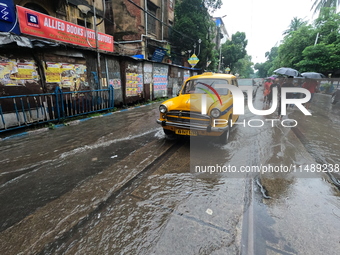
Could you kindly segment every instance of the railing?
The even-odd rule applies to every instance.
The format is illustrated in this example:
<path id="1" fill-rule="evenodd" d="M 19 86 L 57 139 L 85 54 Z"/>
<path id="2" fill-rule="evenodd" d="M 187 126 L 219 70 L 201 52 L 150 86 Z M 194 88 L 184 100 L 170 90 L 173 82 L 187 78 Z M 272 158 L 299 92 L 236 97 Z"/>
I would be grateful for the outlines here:
<path id="1" fill-rule="evenodd" d="M 59 121 L 68 118 L 91 113 L 113 109 L 114 107 L 114 90 L 112 84 L 106 89 L 81 91 L 67 92 L 63 92 L 60 87 L 56 88 L 54 93 L 22 95 L 0 97 L 0 132 L 16 129 L 42 123 Z"/>

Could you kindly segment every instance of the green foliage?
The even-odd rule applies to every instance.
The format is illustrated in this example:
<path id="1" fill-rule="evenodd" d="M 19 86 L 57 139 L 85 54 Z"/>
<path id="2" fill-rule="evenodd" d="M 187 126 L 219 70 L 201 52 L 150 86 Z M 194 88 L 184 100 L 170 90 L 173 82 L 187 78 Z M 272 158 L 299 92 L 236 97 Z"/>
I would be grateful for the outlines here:
<path id="1" fill-rule="evenodd" d="M 255 68 L 259 77 L 265 77 L 271 75 L 275 69 L 284 66 L 294 68 L 302 72 L 310 72 L 310 71 L 328 74 L 340 69 L 340 36 L 339 32 L 340 24 L 340 14 L 336 12 L 336 8 L 321 8 L 319 16 L 312 25 L 300 24 L 297 29 L 290 29 L 282 43 L 277 49 L 277 51 L 266 53 L 267 61 L 264 63 L 259 63 L 255 64 Z M 317 3 L 327 6 L 333 6 L 337 5 L 339 1 L 334 1 L 330 3 L 332 1 L 316 1 L 314 5 Z M 293 28 L 295 24 L 301 23 L 301 19 L 295 18 L 291 21 L 290 28 Z"/>
<path id="2" fill-rule="evenodd" d="M 324 83 L 322 84 L 321 84 L 319 88 L 321 92 L 322 91 L 324 93 L 331 93 L 332 90 L 333 92 L 333 85 L 330 83 Z"/>
<path id="3" fill-rule="evenodd" d="M 303 52 L 304 59 L 300 61 L 297 65 L 300 68 L 301 72 L 304 72 L 312 70 L 317 70 L 318 72 L 325 73 L 331 70 L 335 70 L 340 69 L 340 52 L 339 45 L 331 44 L 324 44 L 322 43 L 317 45 L 313 46 L 306 47 Z"/>
<path id="4" fill-rule="evenodd" d="M 303 59 L 302 53 L 305 48 L 314 44 L 317 32 L 310 26 L 301 26 L 297 31 L 293 31 L 289 36 L 284 39 L 283 43 L 279 46 L 278 53 L 278 61 L 276 61 L 274 68 L 277 68 L 283 66 L 294 68 L 298 67 L 295 65 Z"/>
<path id="5" fill-rule="evenodd" d="M 254 74 L 254 71 L 252 67 L 253 66 L 253 62 L 251 60 L 251 56 L 247 55 L 243 58 L 238 60 L 235 65 L 234 72 L 235 74 L 238 73 L 240 78 L 247 78 L 252 77 L 250 76 Z"/>
<path id="6" fill-rule="evenodd" d="M 328 7 L 336 9 L 339 5 L 340 4 L 340 0 L 315 0 L 313 4 L 311 9 L 314 9 L 314 13 L 317 13 L 315 12 L 320 11 L 320 14 L 318 15 L 321 15 L 321 10 L 324 8 L 328 8 Z"/>
<path id="7" fill-rule="evenodd" d="M 294 17 L 290 24 L 289 28 L 288 29 L 284 31 L 283 35 L 287 35 L 289 36 L 293 31 L 297 31 L 300 27 L 307 25 L 307 21 L 304 21 L 304 20 L 300 18 Z"/>
<path id="8" fill-rule="evenodd" d="M 54 126 L 56 125 L 50 122 L 49 124 L 48 122 L 48 128 L 52 130 L 53 130 L 57 127 Z"/>
<path id="9" fill-rule="evenodd" d="M 247 55 L 246 48 L 248 41 L 246 40 L 246 36 L 244 32 L 236 32 L 236 33 L 232 35 L 231 40 L 226 41 L 224 44 L 222 44 L 221 54 L 223 58 L 223 64 L 225 67 L 229 66 L 234 74 L 235 72 L 234 68 L 237 62 L 242 59 Z"/>
<path id="10" fill-rule="evenodd" d="M 205 69 L 207 61 L 212 59 L 214 55 L 213 52 L 214 45 L 212 42 L 213 36 L 211 31 L 214 31 L 216 24 L 210 19 L 209 11 L 214 10 L 222 5 L 221 0 L 183 0 L 181 1 L 176 1 L 174 26 L 174 30 L 179 31 L 180 33 L 173 31 L 171 36 L 171 40 L 173 51 L 179 54 L 186 51 L 191 50 L 191 54 L 193 53 L 194 45 L 196 43 L 196 54 L 198 54 L 198 40 L 201 39 L 199 61 L 196 67 Z"/>
<path id="11" fill-rule="evenodd" d="M 258 70 L 256 74 L 257 77 L 261 77 L 263 78 L 269 76 L 277 65 L 276 63 L 278 59 L 277 57 L 278 55 L 278 47 L 272 47 L 270 51 L 265 53 L 266 58 L 267 56 L 267 61 L 264 63 L 257 63 L 254 65 L 254 69 Z"/>

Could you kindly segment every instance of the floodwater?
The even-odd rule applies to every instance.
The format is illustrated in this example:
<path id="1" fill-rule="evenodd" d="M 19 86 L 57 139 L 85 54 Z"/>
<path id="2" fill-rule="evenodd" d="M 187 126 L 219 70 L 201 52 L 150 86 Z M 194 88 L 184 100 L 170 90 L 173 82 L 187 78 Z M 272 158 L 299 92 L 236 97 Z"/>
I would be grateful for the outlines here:
<path id="1" fill-rule="evenodd" d="M 239 120 L 239 124 L 256 118 L 251 124 L 258 124 L 261 119 L 265 124 L 261 127 L 235 125 L 228 144 L 222 145 L 215 139 L 195 138 L 165 141 L 161 128 L 154 123 L 157 116 L 157 104 L 84 122 L 78 125 L 60 128 L 35 135 L 1 141 L 1 172 L 0 201 L 3 206 L 0 210 L 1 221 L 0 248 L 5 254 L 100 254 L 335 254 L 340 247 L 340 193 L 336 181 L 339 176 L 335 171 L 340 153 L 339 136 L 340 105 L 330 105 L 330 97 L 325 94 L 314 98 L 311 116 L 305 116 L 297 109 L 288 109 L 288 118 L 296 120 L 299 124 L 293 128 L 284 127 L 276 121 L 273 126 L 264 119 L 277 119 L 276 113 L 269 116 L 255 116 L 248 110 Z M 263 169 L 278 166 L 290 167 L 290 171 L 269 173 L 240 172 L 241 169 Z M 197 172 L 207 166 L 228 166 L 236 172 Z M 263 107 L 261 89 L 254 102 L 257 109 Z M 311 166 L 317 167 L 327 163 L 327 168 L 312 171 Z"/>

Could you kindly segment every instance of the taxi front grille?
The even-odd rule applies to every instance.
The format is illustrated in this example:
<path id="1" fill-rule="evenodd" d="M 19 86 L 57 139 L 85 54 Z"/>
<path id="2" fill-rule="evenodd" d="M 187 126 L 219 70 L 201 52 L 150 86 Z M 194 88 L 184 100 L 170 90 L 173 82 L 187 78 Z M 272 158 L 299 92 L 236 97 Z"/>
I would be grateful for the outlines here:
<path id="1" fill-rule="evenodd" d="M 196 112 L 182 111 L 171 111 L 166 114 L 166 119 L 171 122 L 192 125 L 198 125 L 209 126 L 210 122 L 210 117 L 206 115 L 202 115 L 202 114 Z"/>

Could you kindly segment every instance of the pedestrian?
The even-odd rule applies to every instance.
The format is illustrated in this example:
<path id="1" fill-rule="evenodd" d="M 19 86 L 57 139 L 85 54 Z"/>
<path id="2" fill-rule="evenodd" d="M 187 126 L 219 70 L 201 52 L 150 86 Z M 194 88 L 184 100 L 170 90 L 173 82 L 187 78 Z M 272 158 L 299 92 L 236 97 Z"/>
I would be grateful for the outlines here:
<path id="1" fill-rule="evenodd" d="M 278 96 L 277 94 L 278 98 L 277 97 L 278 105 L 278 116 L 280 120 L 281 120 L 283 116 L 282 117 L 281 104 L 281 88 L 285 81 L 286 80 L 282 77 L 278 78 L 277 77 L 277 82 Z"/>
<path id="2" fill-rule="evenodd" d="M 311 96 L 310 100 L 305 104 L 306 108 L 309 109 L 314 96 L 314 94 L 316 91 L 318 84 L 316 80 L 312 79 L 306 78 L 306 80 L 303 84 L 302 87 L 306 89 L 310 92 Z"/>
<path id="3" fill-rule="evenodd" d="M 271 105 L 273 97 L 273 88 L 276 87 L 278 88 L 279 84 L 279 79 L 277 78 L 275 78 L 273 82 L 270 86 L 269 94 L 267 96 L 267 100 L 268 100 L 267 104 L 270 105 Z"/>
<path id="4" fill-rule="evenodd" d="M 263 89 L 264 100 L 263 102 L 267 104 L 269 103 L 268 95 L 269 95 L 271 89 L 270 88 L 272 84 L 272 80 L 269 78 L 267 78 L 264 84 L 264 91 Z"/>
<path id="5" fill-rule="evenodd" d="M 302 83 L 300 79 L 299 80 L 295 80 L 293 83 L 293 87 L 296 88 L 300 88 L 302 87 Z M 293 94 L 293 97 L 291 98 L 297 99 L 301 98 L 302 94 L 303 93 L 296 92 L 291 93 Z"/>
<path id="6" fill-rule="evenodd" d="M 289 77 L 284 79 L 282 84 L 281 87 L 281 88 L 283 87 L 290 88 L 294 87 L 293 82 L 293 78 L 295 77 L 290 76 Z M 293 92 L 287 92 L 286 94 L 286 98 L 289 99 L 293 98 Z M 294 105 L 292 104 L 287 107 L 293 107 Z"/>

